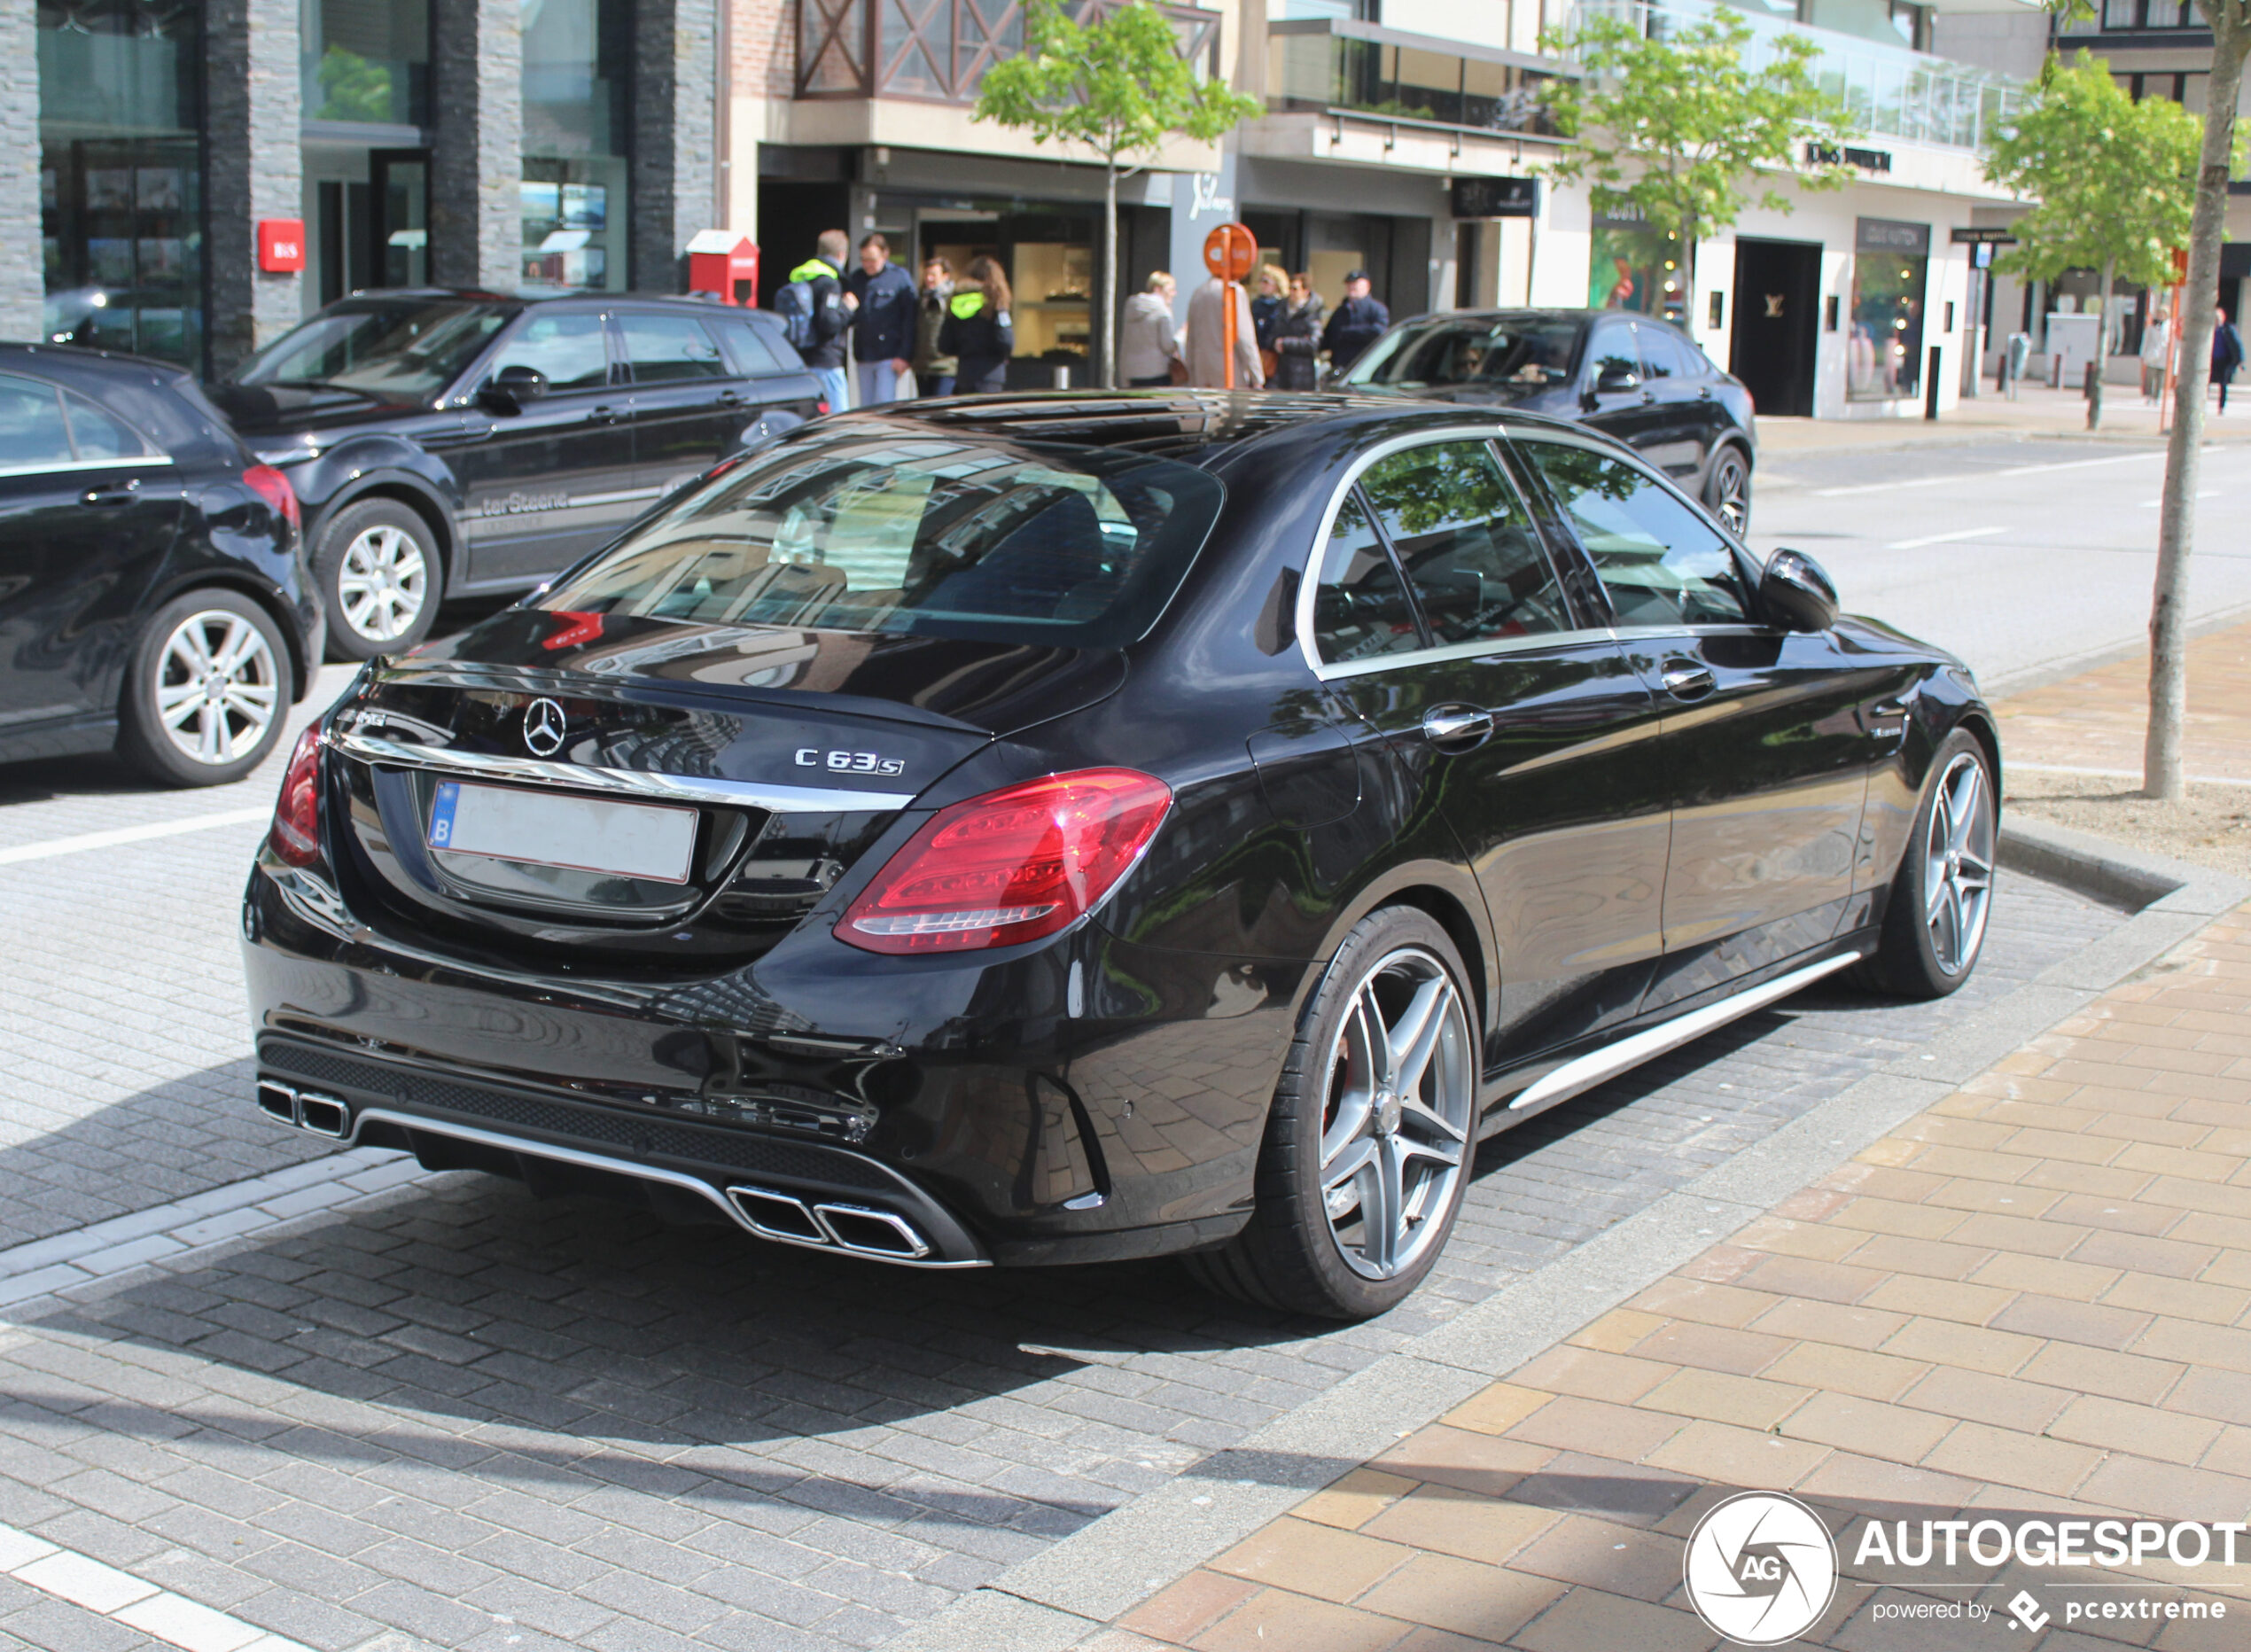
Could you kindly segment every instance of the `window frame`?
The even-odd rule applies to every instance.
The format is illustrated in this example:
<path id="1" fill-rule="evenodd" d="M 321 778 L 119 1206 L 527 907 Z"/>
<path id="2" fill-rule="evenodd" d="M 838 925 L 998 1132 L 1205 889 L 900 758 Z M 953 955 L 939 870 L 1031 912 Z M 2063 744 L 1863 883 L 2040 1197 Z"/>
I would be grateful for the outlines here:
<path id="1" fill-rule="evenodd" d="M 1565 577 L 1554 534 L 1513 461 L 1507 428 L 1499 423 L 1421 431 L 1382 440 L 1357 456 L 1329 495 L 1297 583 L 1295 619 L 1299 653 L 1317 678 L 1328 682 L 1437 662 L 1525 652 L 1607 636 L 1610 627 L 1585 624 L 1589 616 L 1573 580 Z M 1437 645 L 1420 597 L 1380 517 L 1363 495 L 1361 506 L 1402 589 L 1417 627 L 1421 647 L 1352 661 L 1326 661 L 1320 653 L 1315 626 L 1320 567 L 1345 500 L 1359 490 L 1360 477 L 1378 463 L 1414 448 L 1463 441 L 1484 443 L 1525 517 L 1569 612 L 1580 624 L 1563 630 L 1445 645 Z M 1584 557 L 1574 539 L 1570 552 Z"/>
<path id="2" fill-rule="evenodd" d="M 10 369 L 0 372 L 0 379 L 42 386 L 54 398 L 58 417 L 72 457 L 64 462 L 0 466 L 0 480 L 32 477 L 171 465 L 175 464 L 167 448 L 152 440 L 136 424 L 102 403 L 98 398 L 59 381 Z M 140 440 L 144 450 L 142 455 L 111 458 L 84 458 L 81 454 L 76 432 L 70 424 L 68 401 L 72 396 L 89 403 Z"/>
<path id="3" fill-rule="evenodd" d="M 1551 489 L 1531 449 L 1538 442 L 1576 448 L 1625 465 L 1691 510 L 1695 518 L 1709 526 L 1734 560 L 1756 605 L 1756 593 L 1764 569 L 1754 552 L 1668 478 L 1619 445 L 1574 431 L 1507 432 L 1500 440 L 1521 474 L 1520 487 L 1536 492 L 1555 532 L 1566 537 L 1578 563 L 1586 569 L 1594 590 L 1599 591 L 1607 613 L 1606 635 L 1618 640 L 1684 636 L 1774 635 L 1782 629 L 1753 616 L 1745 621 L 1649 626 L 1621 626 L 1608 587 L 1601 581 L 1600 566 L 1579 536 L 1569 512 Z"/>

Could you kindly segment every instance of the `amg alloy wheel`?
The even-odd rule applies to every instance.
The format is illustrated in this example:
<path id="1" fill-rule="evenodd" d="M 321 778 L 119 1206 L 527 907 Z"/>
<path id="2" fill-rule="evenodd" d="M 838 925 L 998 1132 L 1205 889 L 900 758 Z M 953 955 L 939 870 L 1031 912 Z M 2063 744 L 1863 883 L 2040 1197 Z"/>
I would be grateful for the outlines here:
<path id="1" fill-rule="evenodd" d="M 377 498 L 341 510 L 323 534 L 315 561 L 328 604 L 330 654 L 347 659 L 363 659 L 379 653 L 403 651 L 420 641 L 429 631 L 440 594 L 440 567 L 429 526 L 415 510 L 395 501 Z"/>
<path id="2" fill-rule="evenodd" d="M 1384 1311 L 1408 1294 L 1434 1265 L 1458 1210 L 1476 1139 L 1476 1045 L 1459 956 L 1442 928 L 1421 910 L 1392 908 L 1370 916 L 1345 940 L 1306 1011 L 1276 1094 L 1258 1173 L 1258 1205 L 1251 1223 L 1226 1250 L 1190 1259 L 1205 1283 L 1249 1300 L 1333 1318 L 1365 1318 Z"/>
<path id="3" fill-rule="evenodd" d="M 230 591 L 206 590 L 177 598 L 153 619 L 136 649 L 121 708 L 121 752 L 160 780 L 180 786 L 220 783 L 241 777 L 272 751 L 291 699 L 292 682 L 286 650 L 273 620 L 248 598 Z"/>
<path id="4" fill-rule="evenodd" d="M 1705 492 L 1705 501 L 1710 510 L 1739 538 L 1747 534 L 1751 499 L 1750 463 L 1740 448 L 1731 444 L 1724 446 L 1717 453 Z"/>
<path id="5" fill-rule="evenodd" d="M 1968 978 L 1979 956 L 1990 911 L 1998 829 L 1994 784 L 1986 752 L 1971 734 L 1958 729 L 1943 744 L 1934 760 L 1904 855 L 1894 879 L 1878 951 L 1858 972 L 1865 984 L 1905 996 L 1928 999 L 1951 994 Z"/>

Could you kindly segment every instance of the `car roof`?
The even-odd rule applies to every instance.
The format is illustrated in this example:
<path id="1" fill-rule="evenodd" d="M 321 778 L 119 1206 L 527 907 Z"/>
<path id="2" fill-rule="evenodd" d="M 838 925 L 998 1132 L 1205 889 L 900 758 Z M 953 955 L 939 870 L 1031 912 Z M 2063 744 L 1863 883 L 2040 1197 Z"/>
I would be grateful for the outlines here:
<path id="1" fill-rule="evenodd" d="M 74 346 L 31 343 L 0 343 L 0 368 L 94 381 L 105 378 L 137 378 L 144 381 L 151 374 L 168 382 L 193 377 L 178 363 L 129 353 Z"/>
<path id="2" fill-rule="evenodd" d="M 1454 427 L 1489 417 L 1505 426 L 1569 432 L 1580 440 L 1596 432 L 1573 422 L 1506 409 L 1468 409 L 1455 404 L 1345 392 L 1250 393 L 1211 389 L 1155 387 L 1139 390 L 1032 392 L 895 403 L 842 416 L 843 419 L 916 425 L 946 433 L 994 433 L 1068 445 L 1128 449 L 1201 466 L 1290 431 L 1343 436 L 1371 432 L 1407 434 L 1422 428 Z"/>
<path id="3" fill-rule="evenodd" d="M 715 296 L 652 293 L 632 292 L 615 292 L 552 289 L 529 289 L 510 293 L 479 289 L 424 286 L 354 290 L 342 301 L 401 300 L 449 300 L 496 304 L 606 308 L 620 304 L 679 308 L 703 315 L 716 311 L 779 323 L 769 313 L 753 308 L 727 305 Z"/>
<path id="4" fill-rule="evenodd" d="M 1585 324 L 1604 317 L 1655 324 L 1678 333 L 1683 331 L 1676 324 L 1657 316 L 1621 309 L 1608 309 L 1512 307 L 1507 308 L 1429 312 L 1406 318 L 1398 324 L 1402 325 L 1443 321 L 1451 322 L 1493 323 L 1538 319 L 1571 322 Z"/>

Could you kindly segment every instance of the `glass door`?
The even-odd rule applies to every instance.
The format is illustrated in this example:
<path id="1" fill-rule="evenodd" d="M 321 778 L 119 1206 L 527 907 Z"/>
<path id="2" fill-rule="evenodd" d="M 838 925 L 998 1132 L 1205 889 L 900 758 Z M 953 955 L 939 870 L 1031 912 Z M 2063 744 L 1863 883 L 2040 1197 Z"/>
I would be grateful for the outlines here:
<path id="1" fill-rule="evenodd" d="M 428 244 L 428 151 L 415 149 L 371 152 L 370 158 L 370 191 L 374 213 L 373 258 L 376 284 L 387 288 L 423 286 L 429 284 Z"/>

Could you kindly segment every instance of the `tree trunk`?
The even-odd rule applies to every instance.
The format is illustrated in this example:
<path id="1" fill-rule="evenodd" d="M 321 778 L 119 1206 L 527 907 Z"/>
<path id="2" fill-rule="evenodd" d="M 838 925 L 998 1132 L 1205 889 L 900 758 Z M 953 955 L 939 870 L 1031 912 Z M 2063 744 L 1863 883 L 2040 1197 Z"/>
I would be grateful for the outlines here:
<path id="1" fill-rule="evenodd" d="M 2178 320 L 2181 356 L 2177 405 L 2161 504 L 2158 553 L 2149 629 L 2151 653 L 2148 723 L 2146 734 L 2144 792 L 2151 798 L 2178 802 L 2185 795 L 2181 745 L 2185 713 L 2186 604 L 2194 506 L 2229 192 L 2234 119 L 2251 29 L 2242 0 L 2199 0 L 2214 27 L 2215 43 L 2182 316 Z"/>
<path id="2" fill-rule="evenodd" d="M 1106 183 L 1103 267 L 1101 286 L 1102 323 L 1102 381 L 1106 387 L 1116 388 L 1120 384 L 1116 346 L 1118 245 L 1118 169 L 1114 157 L 1106 168 Z"/>
<path id="3" fill-rule="evenodd" d="M 2115 255 L 2105 259 L 2099 276 L 2099 317 L 2098 367 L 2104 366 L 2113 351 L 2113 331 L 2111 295 L 2115 276 L 2116 261 Z"/>

